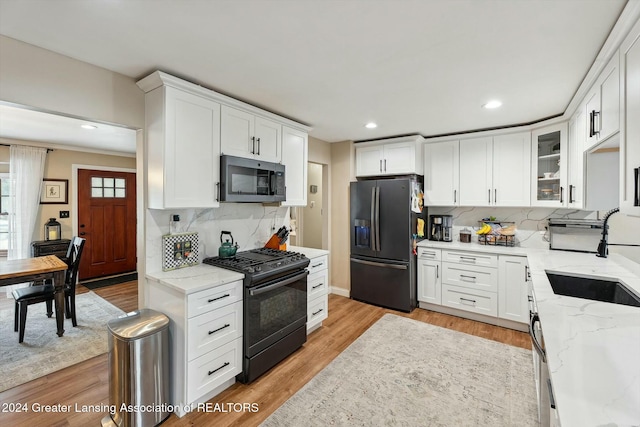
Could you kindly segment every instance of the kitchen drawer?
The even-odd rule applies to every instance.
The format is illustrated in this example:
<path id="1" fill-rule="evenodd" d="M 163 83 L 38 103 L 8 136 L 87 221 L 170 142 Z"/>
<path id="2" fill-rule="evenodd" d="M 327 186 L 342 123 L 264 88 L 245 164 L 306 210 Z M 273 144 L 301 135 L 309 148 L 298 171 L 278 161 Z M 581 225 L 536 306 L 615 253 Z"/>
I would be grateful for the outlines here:
<path id="1" fill-rule="evenodd" d="M 319 271 L 309 275 L 307 279 L 307 296 L 309 301 L 315 298 L 328 293 L 328 270 Z"/>
<path id="2" fill-rule="evenodd" d="M 491 292 L 497 292 L 498 288 L 498 270 L 494 268 L 475 266 L 469 266 L 443 262 L 442 267 L 442 283 L 445 284 L 459 286 Z"/>
<path id="3" fill-rule="evenodd" d="M 442 251 L 442 260 L 446 262 L 460 263 L 463 264 L 491 267 L 497 268 L 498 263 L 498 259 L 497 255 L 483 254 L 475 252 L 454 251 L 450 251 Z"/>
<path id="4" fill-rule="evenodd" d="M 309 262 L 309 267 L 308 265 L 307 269 L 309 272 L 309 274 L 313 274 L 317 271 L 327 270 L 329 263 L 329 257 L 325 255 L 321 256 L 315 258 L 311 258 L 311 262 Z"/>
<path id="5" fill-rule="evenodd" d="M 243 300 L 243 281 L 239 280 L 234 282 L 217 286 L 198 292 L 188 295 L 187 302 L 187 317 L 190 318 L 213 310 L 220 307 L 239 301 Z"/>
<path id="6" fill-rule="evenodd" d="M 188 362 L 187 369 L 187 401 L 192 402 L 219 386 L 242 371 L 242 338 L 240 337 L 192 361 Z"/>
<path id="7" fill-rule="evenodd" d="M 437 261 L 441 260 L 441 255 L 442 251 L 438 249 L 435 249 L 418 247 L 418 255 L 417 255 L 419 260 L 437 260 Z"/>
<path id="8" fill-rule="evenodd" d="M 307 319 L 307 330 L 314 326 L 328 317 L 328 299 L 327 295 L 323 295 L 308 302 Z"/>
<path id="9" fill-rule="evenodd" d="M 497 294 L 490 292 L 470 289 L 444 284 L 442 286 L 442 305 L 458 309 L 490 316 L 497 317 L 498 312 L 497 307 L 498 303 L 497 298 Z"/>
<path id="10" fill-rule="evenodd" d="M 218 347 L 242 336 L 242 300 L 237 302 L 189 319 L 187 324 L 188 360 L 193 360 Z"/>
<path id="11" fill-rule="evenodd" d="M 322 255 L 324 256 L 317 257 L 310 260 L 310 263 L 307 269 L 309 271 L 310 275 L 318 271 L 325 270 L 328 268 L 328 256 L 326 255 Z"/>

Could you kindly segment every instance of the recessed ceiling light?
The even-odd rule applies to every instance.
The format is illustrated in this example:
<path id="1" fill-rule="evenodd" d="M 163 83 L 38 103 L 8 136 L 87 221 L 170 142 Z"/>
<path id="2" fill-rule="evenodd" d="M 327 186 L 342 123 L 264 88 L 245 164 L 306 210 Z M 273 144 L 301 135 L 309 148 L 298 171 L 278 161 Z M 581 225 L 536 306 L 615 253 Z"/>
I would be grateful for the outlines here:
<path id="1" fill-rule="evenodd" d="M 92 129 L 97 129 L 97 126 L 94 125 L 84 124 L 80 126 L 84 129 L 85 129 L 94 130 Z"/>
<path id="2" fill-rule="evenodd" d="M 371 129 L 377 128 L 377 124 L 373 122 L 370 122 L 365 125 L 366 128 Z"/>
<path id="3" fill-rule="evenodd" d="M 482 106 L 483 108 L 488 109 L 494 109 L 500 107 L 502 104 L 502 102 L 497 100 L 491 100 Z"/>

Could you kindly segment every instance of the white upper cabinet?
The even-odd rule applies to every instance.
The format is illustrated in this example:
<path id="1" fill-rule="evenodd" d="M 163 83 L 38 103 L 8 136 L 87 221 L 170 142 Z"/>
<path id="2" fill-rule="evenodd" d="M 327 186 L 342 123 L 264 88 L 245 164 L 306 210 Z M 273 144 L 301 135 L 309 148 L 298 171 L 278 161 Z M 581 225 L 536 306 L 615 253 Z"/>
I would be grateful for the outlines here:
<path id="1" fill-rule="evenodd" d="M 640 216 L 640 20 L 635 25 L 620 47 L 621 91 L 621 108 L 624 113 L 621 120 L 620 151 L 620 210 L 627 215 Z"/>
<path id="2" fill-rule="evenodd" d="M 278 163 L 282 160 L 281 147 L 281 139 L 282 125 L 278 123 L 244 111 L 223 105 L 221 116 L 221 150 L 222 154 L 251 158 Z"/>
<path id="3" fill-rule="evenodd" d="M 307 202 L 307 173 L 308 151 L 308 138 L 307 133 L 283 126 L 282 129 L 283 138 L 282 143 L 283 148 L 282 161 L 285 167 L 285 181 L 286 201 L 281 204 L 284 206 L 306 206 Z"/>
<path id="4" fill-rule="evenodd" d="M 493 206 L 530 206 L 530 200 L 531 136 L 529 132 L 503 135 L 493 137 Z"/>
<path id="5" fill-rule="evenodd" d="M 492 156 L 492 137 L 485 137 L 463 140 L 460 141 L 460 162 L 459 166 L 460 174 L 460 206 L 488 206 L 492 204 L 493 197 L 492 174 L 493 163 Z"/>
<path id="6" fill-rule="evenodd" d="M 616 53 L 602 72 L 593 87 L 586 97 L 586 119 L 587 144 L 585 148 L 589 148 L 613 135 L 619 131 L 620 118 L 619 114 L 620 110 L 620 88 L 619 55 Z"/>
<path id="7" fill-rule="evenodd" d="M 148 186 L 148 204 L 150 209 L 184 208 L 207 208 L 219 206 L 217 191 L 219 180 L 220 128 L 220 104 L 196 95 L 190 94 L 168 86 L 162 86 L 147 92 L 145 96 L 147 172 Z"/>
<path id="8" fill-rule="evenodd" d="M 470 139 L 460 141 L 460 206 L 530 206 L 530 136 L 528 132 L 520 133 Z"/>
<path id="9" fill-rule="evenodd" d="M 584 208 L 584 175 L 586 132 L 586 118 L 585 111 L 586 107 L 583 105 L 569 122 L 568 133 L 568 192 L 567 197 L 568 207 L 578 209 Z"/>
<path id="10" fill-rule="evenodd" d="M 415 174 L 423 175 L 422 150 L 422 144 L 423 138 L 419 136 L 409 136 L 411 137 L 394 138 L 381 141 L 358 143 L 355 148 L 356 156 L 356 176 L 360 177 L 367 176 L 400 175 Z"/>
<path id="11" fill-rule="evenodd" d="M 427 206 L 456 206 L 459 202 L 459 140 L 434 143 L 425 143 L 423 147 L 424 155 L 424 204 Z"/>
<path id="12" fill-rule="evenodd" d="M 532 132 L 532 177 L 531 204 L 534 206 L 567 207 L 567 181 L 568 177 L 567 166 L 567 122 L 557 124 L 537 129 Z"/>

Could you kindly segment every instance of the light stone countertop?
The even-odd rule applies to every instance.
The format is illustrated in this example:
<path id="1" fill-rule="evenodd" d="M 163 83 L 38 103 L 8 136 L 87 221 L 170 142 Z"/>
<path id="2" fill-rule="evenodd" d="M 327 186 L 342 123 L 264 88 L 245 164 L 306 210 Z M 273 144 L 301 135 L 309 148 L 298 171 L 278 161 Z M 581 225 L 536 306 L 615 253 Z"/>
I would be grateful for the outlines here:
<path id="1" fill-rule="evenodd" d="M 434 248 L 527 256 L 547 353 L 547 360 L 557 408 L 562 427 L 611 426 L 640 426 L 640 307 L 636 307 L 563 296 L 554 294 L 545 272 L 550 271 L 587 277 L 615 278 L 640 295 L 640 265 L 613 253 L 607 258 L 599 258 L 592 254 L 517 247 L 486 246 L 472 243 L 422 241 L 418 246 Z"/>
<path id="2" fill-rule="evenodd" d="M 145 274 L 147 278 L 161 283 L 187 295 L 216 286 L 244 279 L 244 274 L 225 269 L 204 264 L 167 271 L 159 271 Z M 151 291 L 153 288 L 153 284 L 151 284 Z"/>
<path id="3" fill-rule="evenodd" d="M 311 259 L 319 257 L 324 255 L 328 255 L 329 251 L 321 249 L 309 248 L 305 247 L 293 246 L 289 246 L 288 249 L 289 251 L 298 252 L 304 254 L 307 258 Z"/>

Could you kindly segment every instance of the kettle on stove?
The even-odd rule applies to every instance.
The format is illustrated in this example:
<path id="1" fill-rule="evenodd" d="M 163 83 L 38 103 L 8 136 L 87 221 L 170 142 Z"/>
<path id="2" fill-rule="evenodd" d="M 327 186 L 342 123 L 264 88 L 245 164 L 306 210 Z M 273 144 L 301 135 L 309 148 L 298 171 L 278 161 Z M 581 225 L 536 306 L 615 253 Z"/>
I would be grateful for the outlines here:
<path id="1" fill-rule="evenodd" d="M 234 242 L 231 232 L 227 231 L 222 231 L 220 237 L 221 245 L 218 253 L 219 257 L 223 258 L 227 258 L 234 257 L 236 253 L 239 246 L 238 244 Z M 231 240 L 227 239 L 223 243 L 223 235 L 228 234 Z"/>

